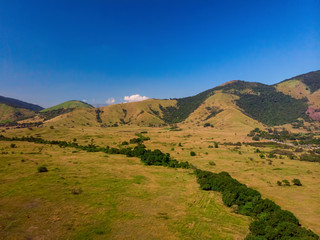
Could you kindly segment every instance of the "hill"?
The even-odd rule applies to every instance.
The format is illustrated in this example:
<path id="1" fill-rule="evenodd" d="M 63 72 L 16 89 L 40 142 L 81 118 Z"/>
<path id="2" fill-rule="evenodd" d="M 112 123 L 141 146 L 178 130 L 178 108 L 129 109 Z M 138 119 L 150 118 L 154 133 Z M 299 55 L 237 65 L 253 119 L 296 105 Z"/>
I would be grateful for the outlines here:
<path id="1" fill-rule="evenodd" d="M 90 109 L 94 107 L 91 105 L 81 101 L 76 100 L 72 100 L 70 101 L 64 102 L 55 106 L 49 108 L 43 109 L 44 110 L 40 111 L 40 115 L 44 120 L 48 120 L 54 118 L 63 114 L 71 112 L 75 110 L 76 109 Z"/>
<path id="2" fill-rule="evenodd" d="M 0 103 L 0 124 L 3 124 L 15 122 L 21 120 L 32 117 L 36 114 L 32 111 L 24 108 L 17 108 L 4 104 Z"/>
<path id="3" fill-rule="evenodd" d="M 304 99 L 307 103 L 308 106 L 306 112 L 309 117 L 313 120 L 320 120 L 320 71 L 315 71 L 308 73 L 304 74 L 285 80 L 275 85 L 274 85 L 277 90 L 296 99 Z"/>
<path id="4" fill-rule="evenodd" d="M 88 125 L 106 127 L 114 127 L 122 125 L 159 126 L 178 124 L 193 126 L 215 126 L 222 129 L 231 128 L 236 131 L 253 127 L 260 127 L 264 125 L 271 126 L 279 126 L 287 124 L 293 124 L 298 121 L 309 122 L 315 120 L 320 120 L 320 98 L 319 79 L 320 71 L 310 72 L 283 81 L 275 85 L 268 85 L 260 83 L 235 80 L 202 92 L 196 95 L 183 98 L 169 99 L 171 100 L 150 99 L 145 101 L 128 103 L 116 104 L 98 108 L 94 108 L 89 104 L 79 101 L 69 101 L 40 111 L 39 116 L 46 120 L 52 119 L 51 124 L 58 124 L 74 126 L 77 125 Z"/>
<path id="5" fill-rule="evenodd" d="M 91 105 L 81 101 L 75 100 L 70 100 L 72 101 L 67 101 L 60 104 L 56 105 L 52 107 L 41 110 L 41 112 L 47 112 L 57 110 L 64 109 L 68 109 L 85 108 L 94 108 Z"/>
<path id="6" fill-rule="evenodd" d="M 29 103 L 19 100 L 11 98 L 0 96 L 0 103 L 10 106 L 14 108 L 21 108 L 37 112 L 42 110 L 43 108 L 41 106 Z"/>
<path id="7" fill-rule="evenodd" d="M 35 116 L 36 112 L 37 112 L 43 109 L 41 106 L 36 105 L 12 98 L 11 98 L 0 96 L 0 124 L 12 123 L 28 118 Z"/>

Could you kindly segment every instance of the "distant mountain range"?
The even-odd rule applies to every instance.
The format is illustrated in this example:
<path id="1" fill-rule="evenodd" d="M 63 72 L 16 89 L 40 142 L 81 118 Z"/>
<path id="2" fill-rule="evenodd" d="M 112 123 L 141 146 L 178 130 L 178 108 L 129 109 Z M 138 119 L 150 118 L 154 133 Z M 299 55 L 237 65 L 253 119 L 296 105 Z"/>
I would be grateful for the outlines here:
<path id="1" fill-rule="evenodd" d="M 295 124 L 303 122 L 318 122 L 320 118 L 320 71 L 315 71 L 291 78 L 274 85 L 267 85 L 255 82 L 231 81 L 193 96 L 183 98 L 166 100 L 150 99 L 140 102 L 116 104 L 98 108 L 94 108 L 90 105 L 80 101 L 69 101 L 47 109 L 43 109 L 39 106 L 8 98 L 0 97 L 0 121 L 13 121 L 38 115 L 44 120 L 52 119 L 51 123 L 67 125 L 85 125 L 106 127 L 124 125 L 160 126 L 170 124 L 184 124 L 200 126 L 204 125 L 222 128 L 247 128 L 255 126 L 277 126 L 287 124 Z M 15 114 L 2 114 L 9 107 L 14 108 Z"/>

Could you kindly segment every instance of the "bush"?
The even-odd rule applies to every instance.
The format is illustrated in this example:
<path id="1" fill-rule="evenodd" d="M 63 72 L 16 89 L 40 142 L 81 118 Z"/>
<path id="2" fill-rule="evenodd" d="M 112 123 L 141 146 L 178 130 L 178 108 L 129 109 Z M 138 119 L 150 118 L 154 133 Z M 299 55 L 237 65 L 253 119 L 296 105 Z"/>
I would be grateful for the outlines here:
<path id="1" fill-rule="evenodd" d="M 128 145 L 130 144 L 126 141 L 124 141 L 120 144 L 124 146 L 124 145 Z"/>
<path id="2" fill-rule="evenodd" d="M 216 165 L 215 162 L 211 161 L 210 160 L 209 165 L 214 166 Z"/>
<path id="3" fill-rule="evenodd" d="M 277 181 L 277 185 L 280 186 L 282 186 L 282 182 L 281 181 Z"/>
<path id="4" fill-rule="evenodd" d="M 293 185 L 300 186 L 302 186 L 301 181 L 298 179 L 293 179 L 292 181 Z"/>
<path id="5" fill-rule="evenodd" d="M 287 180 L 282 180 L 283 185 L 286 186 L 290 186 L 290 182 Z"/>
<path id="6" fill-rule="evenodd" d="M 38 169 L 39 174 L 40 173 L 44 172 L 48 172 L 48 169 L 44 166 L 39 166 Z"/>
<path id="7" fill-rule="evenodd" d="M 191 151 L 190 154 L 190 156 L 196 156 L 196 153 L 193 151 Z"/>
<path id="8" fill-rule="evenodd" d="M 75 195 L 81 194 L 83 192 L 82 188 L 73 188 L 72 190 L 71 188 L 71 193 Z"/>
<path id="9" fill-rule="evenodd" d="M 10 144 L 10 148 L 16 148 L 16 144 L 12 143 Z"/>
<path id="10" fill-rule="evenodd" d="M 258 136 L 254 136 L 253 135 L 252 140 L 257 141 L 261 140 L 260 139 Z"/>

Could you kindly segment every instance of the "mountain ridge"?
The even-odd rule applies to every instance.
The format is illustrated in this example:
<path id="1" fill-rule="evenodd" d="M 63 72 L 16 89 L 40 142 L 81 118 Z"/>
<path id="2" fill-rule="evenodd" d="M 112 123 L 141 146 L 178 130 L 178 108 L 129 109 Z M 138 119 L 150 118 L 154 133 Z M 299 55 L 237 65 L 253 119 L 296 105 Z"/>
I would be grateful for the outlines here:
<path id="1" fill-rule="evenodd" d="M 291 124 L 297 121 L 311 122 L 320 120 L 320 90 L 315 88 L 320 84 L 320 71 L 313 71 L 282 81 L 277 84 L 269 85 L 257 82 L 248 82 L 241 80 L 233 80 L 191 96 L 182 98 L 160 99 L 150 99 L 139 102 L 123 103 L 110 105 L 98 108 L 94 108 L 90 105 L 80 101 L 68 101 L 50 108 L 45 109 L 40 112 L 46 120 L 51 119 L 49 123 L 67 121 L 71 120 L 70 125 L 76 125 L 78 120 L 80 125 L 95 125 L 105 127 L 109 127 L 123 125 L 160 126 L 189 123 L 194 126 L 209 125 L 214 125 L 222 127 L 231 126 L 243 126 L 247 124 L 251 126 L 262 124 L 269 126 L 277 126 L 287 124 Z M 223 118 L 228 119 L 228 123 L 222 124 Z M 313 93 L 310 86 L 313 86 Z"/>

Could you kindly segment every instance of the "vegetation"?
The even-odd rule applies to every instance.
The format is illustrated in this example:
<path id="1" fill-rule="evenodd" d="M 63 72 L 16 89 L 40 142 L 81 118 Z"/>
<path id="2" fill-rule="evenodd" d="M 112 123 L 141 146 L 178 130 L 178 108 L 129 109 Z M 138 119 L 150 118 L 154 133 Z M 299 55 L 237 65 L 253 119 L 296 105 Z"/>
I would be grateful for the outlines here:
<path id="1" fill-rule="evenodd" d="M 224 91 L 232 91 L 232 93 L 237 95 L 240 97 L 236 102 L 238 106 L 242 108 L 247 115 L 263 123 L 271 126 L 276 125 L 281 125 L 286 123 L 290 123 L 295 121 L 299 118 L 306 118 L 305 113 L 308 107 L 306 99 L 296 99 L 277 91 L 275 87 L 262 84 L 258 83 L 248 83 L 240 81 L 227 85 L 224 89 Z M 248 93 L 244 90 L 249 89 L 254 93 Z"/>
<path id="2" fill-rule="evenodd" d="M 56 110 L 63 109 L 67 109 L 84 108 L 94 108 L 91 105 L 84 102 L 75 100 L 71 100 L 57 105 L 52 107 L 41 110 L 42 113 L 45 112 Z"/>
<path id="3" fill-rule="evenodd" d="M 222 192 L 223 203 L 227 206 L 237 206 L 238 213 L 250 216 L 254 218 L 254 220 L 250 225 L 250 232 L 246 239 L 247 240 L 270 239 L 270 240 L 283 239 L 320 239 L 317 235 L 310 230 L 303 228 L 296 217 L 290 212 L 282 209 L 272 201 L 268 199 L 262 199 L 259 192 L 250 188 L 234 179 L 226 172 L 216 173 L 195 169 L 197 180 L 202 190 L 210 190 Z"/>
<path id="4" fill-rule="evenodd" d="M 177 101 L 177 107 L 169 107 L 165 108 L 161 106 L 160 107 L 163 113 L 163 119 L 165 122 L 170 124 L 175 123 L 181 122 L 183 121 L 194 111 L 209 97 L 214 94 L 214 90 L 212 89 L 208 89 L 210 90 L 205 91 L 194 96 L 183 98 L 175 99 L 173 99 Z M 211 114 L 217 114 L 217 110 L 213 109 Z"/>
<path id="5" fill-rule="evenodd" d="M 190 154 L 190 156 L 196 156 L 196 153 L 193 151 L 191 151 Z"/>
<path id="6" fill-rule="evenodd" d="M 293 185 L 300 186 L 302 186 L 302 184 L 300 180 L 295 178 L 295 179 L 292 180 Z"/>
<path id="7" fill-rule="evenodd" d="M 55 109 L 48 111 L 43 111 L 39 112 L 40 117 L 44 118 L 44 120 L 48 120 L 60 115 L 71 112 L 75 109 L 73 108 L 61 108 L 59 109 Z"/>
<path id="8" fill-rule="evenodd" d="M 303 83 L 307 85 L 311 92 L 312 93 L 316 91 L 320 88 L 320 81 L 319 83 L 320 75 L 320 71 L 314 71 L 305 74 L 299 75 L 295 77 L 285 80 L 286 81 L 293 80 L 293 79 L 297 80 L 301 80 Z"/>
<path id="9" fill-rule="evenodd" d="M 48 169 L 44 166 L 39 166 L 38 169 L 39 174 L 40 173 L 44 172 L 48 172 Z"/>

